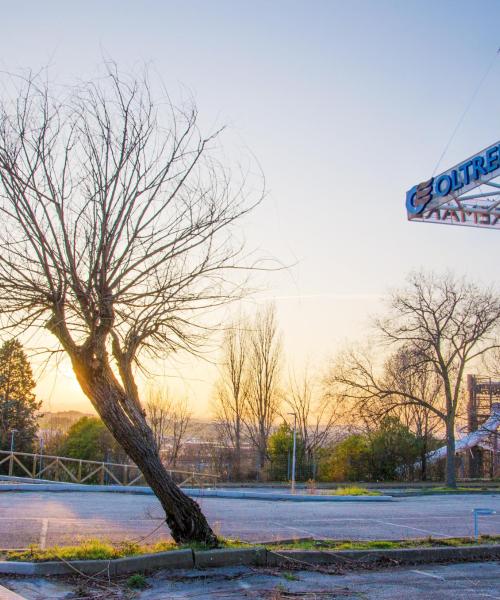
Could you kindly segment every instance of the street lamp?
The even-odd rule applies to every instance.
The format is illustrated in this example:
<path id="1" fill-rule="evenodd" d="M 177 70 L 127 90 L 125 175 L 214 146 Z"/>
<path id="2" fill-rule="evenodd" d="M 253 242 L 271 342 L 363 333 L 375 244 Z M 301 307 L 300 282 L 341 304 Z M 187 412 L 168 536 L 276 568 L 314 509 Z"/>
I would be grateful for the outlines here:
<path id="1" fill-rule="evenodd" d="M 15 433 L 19 432 L 18 431 L 17 429 L 11 429 L 11 435 L 10 452 L 13 453 L 14 451 L 14 439 Z"/>
<path id="2" fill-rule="evenodd" d="M 44 441 L 43 434 L 41 434 L 39 439 L 40 447 L 40 461 L 39 472 L 39 476 L 40 480 L 42 478 L 43 464 L 44 444 Z"/>
<path id="3" fill-rule="evenodd" d="M 293 436 L 293 442 L 292 465 L 291 489 L 291 492 L 293 495 L 295 492 L 296 468 L 296 422 L 297 416 L 295 412 L 292 412 L 288 415 L 293 415 L 294 419 Z"/>

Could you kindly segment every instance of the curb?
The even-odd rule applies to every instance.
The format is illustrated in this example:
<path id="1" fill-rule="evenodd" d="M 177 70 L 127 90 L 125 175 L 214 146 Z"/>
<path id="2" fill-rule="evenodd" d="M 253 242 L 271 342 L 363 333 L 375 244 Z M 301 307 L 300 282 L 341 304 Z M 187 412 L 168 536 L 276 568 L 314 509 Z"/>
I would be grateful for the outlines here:
<path id="1" fill-rule="evenodd" d="M 88 575 L 94 575 L 100 573 L 111 576 L 163 568 L 168 569 L 193 569 L 195 565 L 194 554 L 190 548 L 185 550 L 177 550 L 109 560 L 90 560 L 31 562 L 0 561 L 0 574 L 47 576 L 81 573 Z"/>
<path id="2" fill-rule="evenodd" d="M 463 496 L 486 495 L 500 495 L 500 490 L 496 489 L 490 490 L 484 490 L 462 491 L 447 491 L 433 492 L 429 491 L 415 492 L 393 492 L 393 498 L 401 498 L 429 496 L 446 496 L 450 495 L 455 496 Z"/>
<path id="3" fill-rule="evenodd" d="M 257 548 L 227 549 L 220 549 L 194 552 L 194 558 L 195 568 L 208 568 L 223 567 L 243 565 L 267 566 L 267 550 L 263 547 Z"/>
<path id="4" fill-rule="evenodd" d="M 88 575 L 94 575 L 100 573 L 110 576 L 139 572 L 146 572 L 158 569 L 200 569 L 241 565 L 248 565 L 274 567 L 285 567 L 305 565 L 338 565 L 361 566 L 391 561 L 401 564 L 410 564 L 475 560 L 492 560 L 500 558 L 500 545 L 491 545 L 411 549 L 405 549 L 337 551 L 317 550 L 310 551 L 288 550 L 278 552 L 261 547 L 234 549 L 221 549 L 201 551 L 181 550 L 109 560 L 31 562 L 0 561 L 0 574 L 35 576 L 46 576 L 81 573 Z"/>
<path id="5" fill-rule="evenodd" d="M 182 488 L 188 496 L 195 498 L 217 498 L 299 502 L 391 502 L 396 500 L 391 496 L 384 495 L 376 496 L 356 496 L 314 495 L 267 492 L 246 492 L 228 490 L 195 488 Z M 91 485 L 68 483 L 53 483 L 49 484 L 39 483 L 17 483 L 13 484 L 0 484 L 0 492 L 85 492 L 90 493 L 103 492 L 153 495 L 151 488 L 144 486 Z"/>
<path id="6" fill-rule="evenodd" d="M 381 562 L 394 561 L 400 564 L 431 563 L 436 562 L 478 559 L 493 559 L 500 558 L 500 545 L 486 545 L 482 546 L 474 546 L 431 548 L 411 548 L 382 550 L 322 551 L 318 550 L 310 551 L 293 550 L 276 552 L 268 550 L 267 557 L 267 566 L 271 567 L 297 565 L 297 563 L 306 563 L 316 565 L 334 564 L 339 565 L 345 565 L 355 561 L 360 565 Z"/>

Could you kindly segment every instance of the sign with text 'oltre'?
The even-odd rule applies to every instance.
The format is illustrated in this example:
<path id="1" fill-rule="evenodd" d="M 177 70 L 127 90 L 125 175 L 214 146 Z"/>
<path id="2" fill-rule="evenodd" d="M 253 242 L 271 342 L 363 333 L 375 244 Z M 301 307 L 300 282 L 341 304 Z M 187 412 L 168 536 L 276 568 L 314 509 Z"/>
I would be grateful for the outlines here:
<path id="1" fill-rule="evenodd" d="M 406 194 L 406 208 L 409 221 L 430 222 L 500 229 L 500 184 L 492 181 L 500 175 L 500 142 L 497 142 L 451 168 L 412 187 Z"/>

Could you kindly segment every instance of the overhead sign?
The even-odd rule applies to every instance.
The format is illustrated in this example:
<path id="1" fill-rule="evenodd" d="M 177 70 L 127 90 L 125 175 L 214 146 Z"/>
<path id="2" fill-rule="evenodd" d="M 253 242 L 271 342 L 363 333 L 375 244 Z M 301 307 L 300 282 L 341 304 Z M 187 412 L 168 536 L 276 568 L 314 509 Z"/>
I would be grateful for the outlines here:
<path id="1" fill-rule="evenodd" d="M 412 187 L 406 194 L 406 207 L 409 220 L 495 228 L 500 228 L 500 184 L 490 182 L 500 175 L 500 142 L 498 142 L 442 173 Z M 484 184 L 489 187 L 485 193 L 469 193 Z"/>

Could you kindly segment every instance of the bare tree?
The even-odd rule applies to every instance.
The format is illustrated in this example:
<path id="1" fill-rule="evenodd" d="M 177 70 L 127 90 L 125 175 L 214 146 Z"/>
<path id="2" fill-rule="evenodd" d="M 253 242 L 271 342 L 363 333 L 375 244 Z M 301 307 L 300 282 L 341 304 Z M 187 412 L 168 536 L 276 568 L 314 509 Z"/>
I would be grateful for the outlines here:
<path id="1" fill-rule="evenodd" d="M 248 359 L 247 355 L 248 347 L 247 333 L 244 325 L 241 321 L 232 325 L 226 333 L 223 341 L 222 352 L 223 356 L 220 367 L 220 376 L 215 388 L 214 411 L 216 426 L 221 438 L 227 446 L 232 448 L 234 456 L 233 477 L 237 479 L 241 478 L 241 448 L 244 430 L 243 426 L 249 391 L 248 370 Z"/>
<path id="2" fill-rule="evenodd" d="M 404 347 L 413 364 L 405 370 L 390 368 L 384 373 L 379 373 L 367 356 L 355 351 L 346 352 L 329 379 L 331 384 L 340 386 L 339 394 L 346 399 L 366 403 L 387 402 L 390 407 L 406 405 L 424 407 L 441 419 L 445 426 L 447 451 L 446 480 L 449 486 L 456 487 L 455 460 L 455 424 L 461 393 L 465 368 L 471 362 L 498 347 L 497 328 L 500 316 L 500 302 L 496 294 L 489 290 L 481 290 L 475 285 L 448 275 L 442 276 L 419 274 L 409 276 L 408 287 L 392 294 L 389 316 L 376 322 L 383 341 L 399 348 Z M 426 369 L 437 375 L 444 399 L 443 404 L 435 403 L 433 396 L 429 397 L 423 388 L 409 384 L 406 378 L 413 372 L 417 374 L 419 369 Z"/>
<path id="3" fill-rule="evenodd" d="M 301 378 L 297 378 L 295 373 L 290 373 L 288 389 L 285 400 L 288 410 L 296 414 L 298 434 L 302 441 L 307 458 L 311 462 L 318 450 L 329 442 L 333 427 L 336 421 L 336 405 L 331 402 L 329 397 L 318 389 L 318 384 L 306 368 Z"/>
<path id="4" fill-rule="evenodd" d="M 192 413 L 190 410 L 186 399 L 178 399 L 172 403 L 171 407 L 170 426 L 169 430 L 171 447 L 170 451 L 168 454 L 168 461 L 171 467 L 175 468 L 180 454 L 186 441 L 186 434 L 192 419 Z"/>
<path id="5" fill-rule="evenodd" d="M 404 425 L 413 432 L 419 441 L 420 453 L 421 477 L 423 481 L 427 479 L 427 454 L 430 450 L 430 441 L 442 422 L 437 412 L 429 407 L 433 407 L 441 413 L 445 412 L 442 379 L 436 371 L 433 365 L 410 348 L 403 346 L 396 351 L 385 363 L 384 372 L 384 378 L 388 387 L 400 390 L 404 393 L 393 396 L 390 401 L 381 403 L 384 414 L 388 412 L 395 414 Z M 424 399 L 427 404 L 407 402 L 408 395 Z M 390 408 L 391 402 L 394 406 Z"/>
<path id="6" fill-rule="evenodd" d="M 79 384 L 117 441 L 139 468 L 161 503 L 174 539 L 180 543 L 195 540 L 215 546 L 217 539 L 198 506 L 176 486 L 161 463 L 152 431 L 147 423 L 136 383 L 136 369 L 146 357 L 156 358 L 181 349 L 194 352 L 207 333 L 197 315 L 234 297 L 237 282 L 224 274 L 238 266 L 241 249 L 231 244 L 230 227 L 251 208 L 243 184 L 232 185 L 230 174 L 217 162 L 216 145 L 219 132 L 204 137 L 198 132 L 196 108 L 178 109 L 166 100 L 155 101 L 147 78 L 123 78 L 112 64 L 101 79 L 64 88 L 58 93 L 40 77 L 11 78 L 15 97 L 0 102 L 0 209 L 2 217 L 0 244 L 0 310 L 9 317 L 9 324 L 14 328 L 46 327 L 70 359 Z"/>
<path id="7" fill-rule="evenodd" d="M 249 438 L 258 454 L 258 470 L 262 469 L 266 460 L 268 440 L 273 424 L 278 414 L 281 400 L 279 387 L 280 373 L 282 358 L 282 344 L 276 321 L 276 311 L 274 305 L 270 305 L 256 315 L 249 332 L 248 353 L 249 384 L 245 423 Z"/>
<path id="8" fill-rule="evenodd" d="M 186 399 L 173 399 L 167 390 L 155 390 L 150 392 L 148 399 L 145 406 L 148 423 L 153 433 L 157 449 L 160 454 L 166 454 L 166 461 L 169 466 L 175 468 L 180 454 L 186 438 L 186 433 L 191 422 L 192 414 L 190 410 Z M 169 447 L 167 452 L 165 447 Z"/>
<path id="9" fill-rule="evenodd" d="M 152 431 L 157 450 L 160 454 L 165 441 L 169 433 L 171 422 L 172 404 L 172 400 L 167 390 L 150 390 L 148 396 L 145 406 L 146 415 L 148 423 Z"/>

